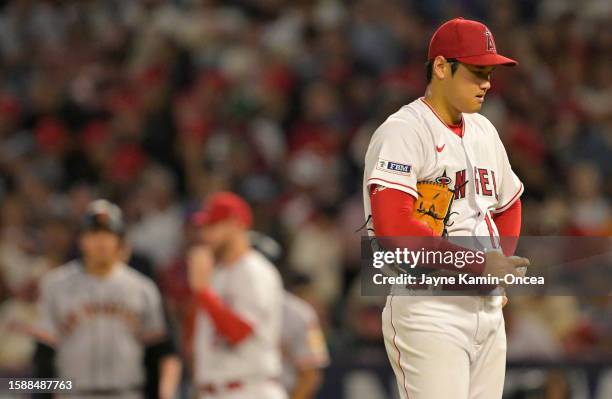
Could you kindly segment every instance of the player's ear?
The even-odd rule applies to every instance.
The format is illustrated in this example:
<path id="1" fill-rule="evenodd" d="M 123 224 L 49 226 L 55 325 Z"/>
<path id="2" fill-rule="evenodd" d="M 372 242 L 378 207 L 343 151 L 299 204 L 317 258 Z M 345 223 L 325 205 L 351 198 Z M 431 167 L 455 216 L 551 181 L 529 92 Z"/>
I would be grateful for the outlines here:
<path id="1" fill-rule="evenodd" d="M 441 80 L 445 78 L 450 71 L 446 68 L 448 64 L 443 56 L 438 56 L 433 60 L 432 69 L 432 75 L 436 77 Z"/>

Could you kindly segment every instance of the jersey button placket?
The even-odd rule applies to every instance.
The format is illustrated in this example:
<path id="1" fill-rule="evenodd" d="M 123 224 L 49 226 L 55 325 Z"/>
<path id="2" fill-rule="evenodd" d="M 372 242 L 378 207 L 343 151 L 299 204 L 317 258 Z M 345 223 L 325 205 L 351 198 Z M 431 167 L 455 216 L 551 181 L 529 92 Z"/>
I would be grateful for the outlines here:
<path id="1" fill-rule="evenodd" d="M 467 169 L 467 173 L 468 181 L 470 182 L 466 188 L 466 195 L 469 203 L 471 207 L 475 212 L 478 219 L 473 229 L 472 233 L 476 235 L 478 226 L 484 219 L 484 214 L 480 208 L 477 201 L 474 184 L 475 184 L 474 165 L 470 156 L 468 149 L 465 144 L 465 136 L 461 140 L 462 148 L 463 148 L 466 161 Z"/>
<path id="2" fill-rule="evenodd" d="M 89 353 L 91 372 L 92 379 L 88 382 L 93 386 L 101 385 L 102 379 L 100 371 L 100 366 L 96 360 L 98 357 L 97 351 L 100 346 L 98 319 L 94 318 L 93 320 L 90 320 L 91 325 L 95 327 L 89 332 L 93 335 L 90 338 L 91 347 L 85 348 Z M 97 304 L 99 300 L 99 295 L 98 291 L 99 287 L 94 276 L 88 276 L 89 289 L 88 290 L 88 307 Z"/>

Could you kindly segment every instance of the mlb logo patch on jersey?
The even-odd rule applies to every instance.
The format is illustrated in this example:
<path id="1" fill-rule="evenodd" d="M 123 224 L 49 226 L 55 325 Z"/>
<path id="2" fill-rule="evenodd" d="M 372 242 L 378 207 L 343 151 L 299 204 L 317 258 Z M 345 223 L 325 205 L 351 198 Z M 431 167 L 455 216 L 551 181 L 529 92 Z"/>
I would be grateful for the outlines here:
<path id="1" fill-rule="evenodd" d="M 394 162 L 382 159 L 379 159 L 376 168 L 383 171 L 403 175 L 410 175 L 411 171 L 411 165 Z"/>

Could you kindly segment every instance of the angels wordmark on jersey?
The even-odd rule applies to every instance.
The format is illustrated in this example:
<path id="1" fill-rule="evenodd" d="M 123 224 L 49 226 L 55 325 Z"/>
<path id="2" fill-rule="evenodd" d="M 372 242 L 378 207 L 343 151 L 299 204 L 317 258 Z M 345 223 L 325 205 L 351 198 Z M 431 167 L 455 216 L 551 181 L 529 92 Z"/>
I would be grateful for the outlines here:
<path id="1" fill-rule="evenodd" d="M 416 182 L 421 181 L 436 181 L 442 178 L 454 192 L 452 224 L 448 226 L 448 236 L 466 236 L 491 237 L 491 245 L 497 248 L 499 234 L 490 214 L 507 210 L 522 194 L 524 187 L 511 168 L 507 154 L 496 129 L 486 117 L 477 113 L 463 115 L 463 129 L 461 135 L 455 134 L 423 99 L 419 98 L 388 117 L 373 134 L 365 158 L 363 193 L 368 231 L 373 232 L 369 187 L 374 184 L 399 190 L 417 197 Z"/>

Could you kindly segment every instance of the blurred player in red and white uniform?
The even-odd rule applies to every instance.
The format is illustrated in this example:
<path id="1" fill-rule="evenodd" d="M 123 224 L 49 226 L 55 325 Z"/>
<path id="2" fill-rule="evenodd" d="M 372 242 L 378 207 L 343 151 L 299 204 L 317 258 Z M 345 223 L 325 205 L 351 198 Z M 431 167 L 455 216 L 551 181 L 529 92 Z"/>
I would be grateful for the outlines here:
<path id="1" fill-rule="evenodd" d="M 212 195 L 201 210 L 194 215 L 192 222 L 201 227 L 201 236 L 203 244 L 193 247 L 188 254 L 189 278 L 191 287 L 195 294 L 198 309 L 193 340 L 194 356 L 194 380 L 199 398 L 214 398 L 285 399 L 287 395 L 280 382 L 281 366 L 280 336 L 283 296 L 282 282 L 278 271 L 263 255 L 251 248 L 247 231 L 253 222 L 250 208 L 244 200 L 231 193 L 223 192 Z"/>

